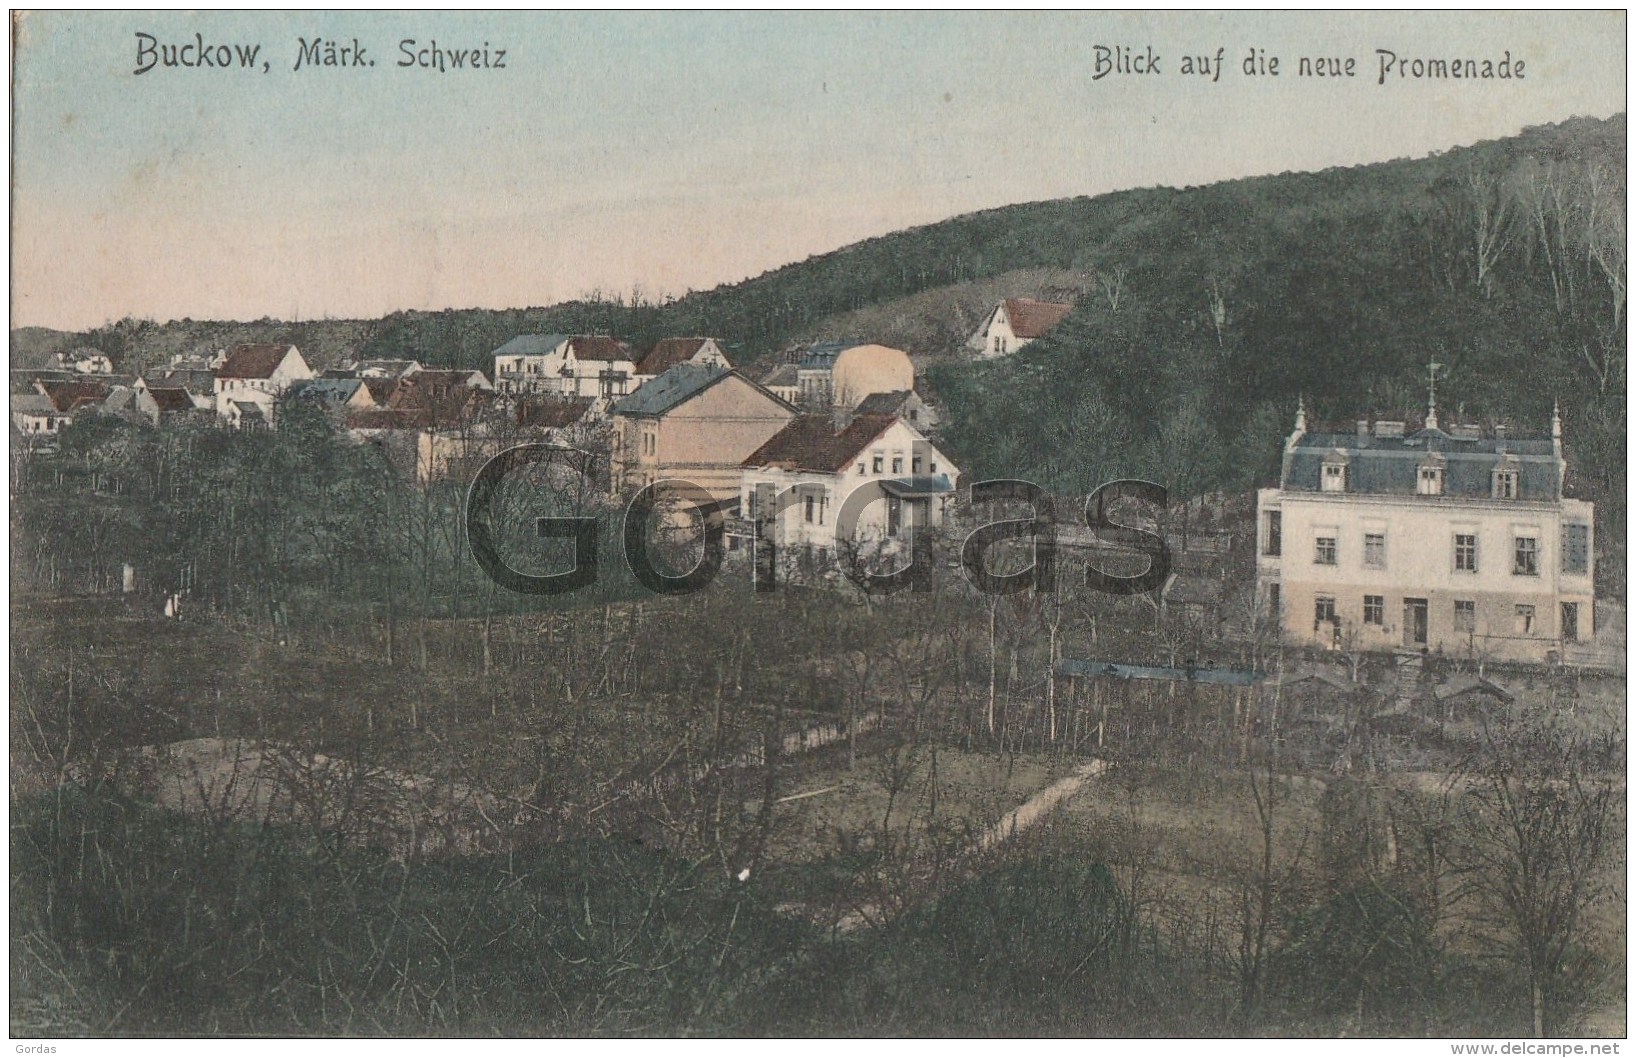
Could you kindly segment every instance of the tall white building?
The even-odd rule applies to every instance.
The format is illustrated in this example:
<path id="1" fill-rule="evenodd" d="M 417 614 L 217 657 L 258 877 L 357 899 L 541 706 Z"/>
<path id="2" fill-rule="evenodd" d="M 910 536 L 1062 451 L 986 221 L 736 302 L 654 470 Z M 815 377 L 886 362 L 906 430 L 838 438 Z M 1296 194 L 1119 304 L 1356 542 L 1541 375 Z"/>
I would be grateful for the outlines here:
<path id="1" fill-rule="evenodd" d="M 1288 642 L 1346 649 L 1435 651 L 1451 655 L 1528 662 L 1571 659 L 1573 645 L 1590 641 L 1593 631 L 1593 504 L 1565 497 L 1560 415 L 1554 413 L 1550 438 L 1520 438 L 1505 430 L 1453 425 L 1440 429 L 1433 398 L 1421 429 L 1401 420 L 1359 420 L 1353 430 L 1309 428 L 1303 407 L 1285 444 L 1280 485 L 1258 494 L 1258 599 Z"/>

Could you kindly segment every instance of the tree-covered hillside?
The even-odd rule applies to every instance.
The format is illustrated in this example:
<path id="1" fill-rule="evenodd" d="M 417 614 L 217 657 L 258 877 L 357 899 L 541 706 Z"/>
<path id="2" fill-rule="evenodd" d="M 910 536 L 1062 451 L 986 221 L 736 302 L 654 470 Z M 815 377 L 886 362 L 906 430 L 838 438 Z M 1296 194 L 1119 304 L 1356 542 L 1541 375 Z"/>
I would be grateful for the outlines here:
<path id="1" fill-rule="evenodd" d="M 958 291 L 983 290 L 1004 276 L 1069 273 L 1091 294 L 1049 339 L 998 365 L 938 365 L 927 380 L 951 411 L 949 440 L 964 466 L 982 475 L 1028 476 L 1056 488 L 1082 492 L 1108 476 L 1148 475 L 1181 492 L 1246 485 L 1269 474 L 1301 393 L 1321 418 L 1422 407 L 1426 362 L 1447 364 L 1444 407 L 1542 429 L 1559 398 L 1578 479 L 1612 514 L 1623 507 L 1625 414 L 1625 120 L 1578 119 L 1434 156 L 1310 174 L 1289 173 L 1184 189 L 1155 188 L 998 208 L 872 239 L 737 283 L 661 303 L 621 298 L 578 301 L 545 308 L 400 312 L 374 322 L 279 324 L 123 323 L 83 336 L 130 369 L 187 345 L 220 345 L 243 334 L 296 341 L 321 366 L 346 353 L 415 356 L 430 364 L 488 367 L 492 350 L 520 332 L 612 332 L 639 345 L 666 334 L 712 334 L 724 338 L 736 362 L 756 368 L 791 341 L 904 306 L 949 305 L 952 317 L 970 314 Z M 953 343 L 970 320 L 906 321 L 908 329 Z"/>

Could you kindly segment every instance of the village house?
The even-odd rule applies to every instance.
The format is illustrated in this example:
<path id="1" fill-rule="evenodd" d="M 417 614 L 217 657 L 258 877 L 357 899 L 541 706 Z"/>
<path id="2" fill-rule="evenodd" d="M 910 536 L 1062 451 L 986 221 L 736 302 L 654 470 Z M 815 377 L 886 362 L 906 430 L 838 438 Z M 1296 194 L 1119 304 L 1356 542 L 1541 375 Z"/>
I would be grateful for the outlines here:
<path id="1" fill-rule="evenodd" d="M 217 414 L 231 426 L 259 427 L 271 424 L 274 419 L 276 405 L 295 381 L 312 378 L 312 372 L 295 346 L 281 343 L 258 343 L 235 346 L 227 351 L 221 365 L 215 369 L 215 393 Z M 244 405 L 256 405 L 254 411 Z"/>
<path id="2" fill-rule="evenodd" d="M 777 549 L 804 553 L 823 564 L 837 548 L 893 553 L 906 544 L 913 532 L 942 527 L 960 471 L 927 437 L 899 416 L 888 414 L 857 414 L 841 429 L 829 415 L 803 415 L 790 422 L 743 461 L 739 503 L 741 533 L 751 531 L 758 521 L 769 521 L 769 538 Z M 842 518 L 843 509 L 850 509 L 856 517 Z"/>
<path id="3" fill-rule="evenodd" d="M 13 429 L 25 439 L 54 437 L 61 428 L 72 421 L 72 416 L 59 410 L 51 398 L 40 392 L 12 394 L 10 398 L 10 410 Z"/>
<path id="4" fill-rule="evenodd" d="M 913 389 L 873 393 L 866 397 L 850 412 L 856 416 L 887 415 L 903 419 L 913 428 L 929 436 L 935 432 L 940 420 L 935 410 Z"/>
<path id="5" fill-rule="evenodd" d="M 627 344 L 611 337 L 599 336 L 525 335 L 510 340 L 494 352 L 494 384 L 498 392 L 509 394 L 550 393 L 567 397 L 599 397 L 612 399 L 625 395 L 635 388 L 637 371 L 636 356 Z"/>
<path id="6" fill-rule="evenodd" d="M 134 410 L 145 420 L 156 426 L 182 418 L 192 416 L 201 409 L 185 388 L 178 386 L 157 386 L 144 384 L 134 388 Z"/>
<path id="7" fill-rule="evenodd" d="M 613 405 L 612 486 L 618 492 L 634 491 L 663 478 L 679 478 L 692 482 L 722 500 L 739 495 L 742 461 L 795 416 L 795 408 L 732 369 L 682 362 Z"/>
<path id="8" fill-rule="evenodd" d="M 969 344 L 984 358 L 1000 357 L 1014 353 L 1055 328 L 1072 311 L 1073 305 L 1020 298 L 1003 299 L 989 315 Z"/>
<path id="9" fill-rule="evenodd" d="M 114 367 L 110 358 L 96 349 L 88 347 L 79 347 L 72 350 L 56 354 L 55 359 L 61 369 L 80 374 L 111 374 Z"/>
<path id="10" fill-rule="evenodd" d="M 1440 426 L 1434 395 L 1421 429 L 1401 420 L 1358 420 L 1354 429 L 1310 427 L 1303 407 L 1285 444 L 1280 485 L 1258 492 L 1258 600 L 1286 641 L 1336 649 L 1435 651 L 1466 657 L 1528 662 L 1571 661 L 1593 634 L 1594 505 L 1565 495 L 1560 415 L 1554 413 L 1549 438 L 1523 438 L 1502 427 Z"/>
<path id="11" fill-rule="evenodd" d="M 854 408 L 864 399 L 874 393 L 914 389 L 914 370 L 908 354 L 901 350 L 877 344 L 852 342 L 823 342 L 811 345 L 796 363 L 796 402 L 805 412 L 820 413 L 835 407 Z"/>
<path id="12" fill-rule="evenodd" d="M 291 401 L 311 401 L 318 405 L 324 412 L 344 415 L 352 411 L 376 406 L 376 401 L 364 379 L 359 377 L 321 377 L 311 379 L 299 380 L 290 386 L 287 397 Z"/>
<path id="13" fill-rule="evenodd" d="M 607 423 L 593 414 L 594 400 L 588 397 L 535 396 L 517 399 L 505 408 L 506 415 L 488 415 L 464 428 L 422 429 L 417 436 L 416 479 L 423 485 L 433 481 L 453 477 L 471 480 L 485 462 L 507 449 L 523 443 L 549 443 L 593 452 L 603 446 L 599 436 Z"/>
<path id="14" fill-rule="evenodd" d="M 792 404 L 798 403 L 800 395 L 799 374 L 799 364 L 795 362 L 787 362 L 780 365 L 763 377 L 760 384 L 778 397 Z"/>
<path id="15" fill-rule="evenodd" d="M 633 387 L 654 378 L 679 363 L 690 363 L 728 368 L 733 367 L 717 339 L 708 337 L 693 337 L 689 338 L 666 338 L 659 341 L 637 362 Z"/>

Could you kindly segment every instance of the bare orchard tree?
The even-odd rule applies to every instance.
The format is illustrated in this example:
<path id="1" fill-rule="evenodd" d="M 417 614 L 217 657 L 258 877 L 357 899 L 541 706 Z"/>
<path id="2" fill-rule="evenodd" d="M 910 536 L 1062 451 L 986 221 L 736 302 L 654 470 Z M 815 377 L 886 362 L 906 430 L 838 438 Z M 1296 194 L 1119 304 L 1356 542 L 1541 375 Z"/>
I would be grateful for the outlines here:
<path id="1" fill-rule="evenodd" d="M 1566 734 L 1554 724 L 1486 730 L 1481 751 L 1465 775 L 1465 795 L 1458 803 L 1454 846 L 1449 853 L 1462 880 L 1458 893 L 1474 898 L 1489 941 L 1524 972 L 1529 982 L 1532 1030 L 1539 1037 L 1565 1028 L 1563 998 L 1583 982 L 1585 966 L 1576 956 L 1587 935 L 1585 912 L 1606 889 L 1599 872 L 1618 837 L 1615 810 L 1614 775 L 1622 773 L 1622 746 L 1592 745 Z"/>

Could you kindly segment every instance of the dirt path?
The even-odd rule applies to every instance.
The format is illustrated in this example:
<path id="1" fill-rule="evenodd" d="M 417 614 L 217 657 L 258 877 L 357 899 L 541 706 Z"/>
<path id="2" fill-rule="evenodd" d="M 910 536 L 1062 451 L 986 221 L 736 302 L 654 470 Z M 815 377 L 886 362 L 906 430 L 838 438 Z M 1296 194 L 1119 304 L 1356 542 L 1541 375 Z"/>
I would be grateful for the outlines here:
<path id="1" fill-rule="evenodd" d="M 986 831 L 973 847 L 972 852 L 984 852 L 1013 837 L 1019 832 L 1037 823 L 1059 804 L 1077 794 L 1087 780 L 1103 774 L 1107 768 L 1106 761 L 1094 759 L 1076 769 L 1074 774 L 1059 780 L 1042 790 L 1020 806 L 1008 813 Z"/>

